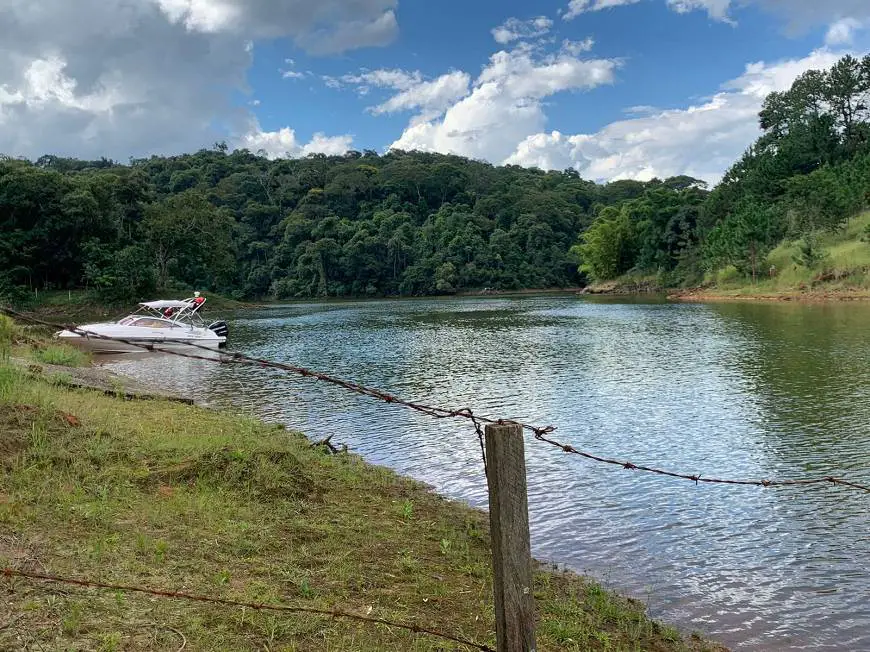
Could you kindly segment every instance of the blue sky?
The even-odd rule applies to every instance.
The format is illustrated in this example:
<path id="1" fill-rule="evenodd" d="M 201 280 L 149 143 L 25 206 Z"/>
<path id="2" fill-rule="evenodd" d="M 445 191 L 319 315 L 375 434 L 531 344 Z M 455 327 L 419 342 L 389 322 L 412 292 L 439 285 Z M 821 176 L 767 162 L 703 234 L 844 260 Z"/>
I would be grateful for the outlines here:
<path id="1" fill-rule="evenodd" d="M 766 93 L 787 88 L 802 71 L 829 66 L 845 53 L 863 54 L 870 45 L 870 0 L 548 0 L 541 2 L 459 0 L 177 0 L 31 0 L 13 3 L 0 17 L 0 153 L 33 158 L 45 153 L 115 159 L 192 151 L 221 140 L 275 157 L 394 147 L 456 153 L 489 161 L 555 169 L 574 168 L 587 178 L 601 180 L 690 174 L 714 182 L 758 135 L 756 115 Z"/>
<path id="2" fill-rule="evenodd" d="M 437 3 L 411 2 L 400 4 L 397 13 L 400 29 L 396 40 L 387 47 L 367 48 L 328 57 L 312 57 L 286 39 L 257 46 L 249 79 L 253 97 L 263 103 L 254 109 L 264 129 L 277 129 L 290 123 L 303 140 L 325 130 L 353 133 L 355 147 L 380 150 L 395 139 L 407 122 L 408 115 L 372 116 L 364 109 L 390 93 L 375 91 L 365 96 L 324 86 L 321 75 L 338 77 L 364 69 L 418 69 L 428 78 L 456 69 L 476 75 L 492 54 L 503 47 L 492 38 L 491 30 L 512 16 L 527 20 L 540 15 L 552 18 L 554 25 L 547 37 L 577 40 L 592 37 L 596 42 L 590 56 L 625 59 L 613 83 L 587 92 L 566 92 L 548 99 L 547 126 L 567 133 L 595 131 L 621 116 L 627 108 L 643 105 L 664 108 L 679 108 L 716 91 L 722 82 L 738 77 L 749 62 L 802 57 L 823 43 L 827 25 L 806 28 L 790 36 L 782 19 L 751 6 L 731 11 L 737 26 L 711 19 L 704 11 L 677 14 L 661 2 L 649 2 L 586 13 L 571 21 L 559 20 L 557 12 L 565 6 L 564 2 L 538 2 L 530 13 L 528 1 L 494 2 L 443 0 Z M 279 70 L 311 71 L 317 76 L 298 79 L 282 79 Z M 295 65 L 284 64 L 291 57 Z"/>

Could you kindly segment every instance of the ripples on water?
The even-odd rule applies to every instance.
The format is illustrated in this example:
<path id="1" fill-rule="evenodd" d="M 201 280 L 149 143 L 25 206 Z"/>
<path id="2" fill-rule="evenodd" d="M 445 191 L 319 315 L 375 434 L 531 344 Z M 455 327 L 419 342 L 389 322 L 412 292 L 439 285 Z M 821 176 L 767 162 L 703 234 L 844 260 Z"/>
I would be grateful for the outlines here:
<path id="1" fill-rule="evenodd" d="M 633 303 L 550 297 L 546 298 L 439 300 L 293 305 L 237 314 L 231 322 L 232 347 L 255 355 L 298 364 L 388 390 L 405 398 L 451 407 L 472 407 L 477 413 L 558 426 L 558 437 L 588 451 L 679 471 L 713 476 L 755 478 L 839 474 L 870 483 L 870 351 L 870 306 L 712 305 Z M 533 549 L 537 556 L 569 564 L 649 602 L 653 614 L 743 649 L 870 649 L 868 495 L 841 488 L 769 489 L 709 486 L 597 466 L 534 441 L 526 442 Z M 319 437 L 331 434 L 368 459 L 430 483 L 445 494 L 485 507 L 486 494 L 477 441 L 468 425 L 440 420 L 274 371 L 154 356 L 107 361 L 119 371 L 152 379 L 215 404 L 235 407 Z"/>

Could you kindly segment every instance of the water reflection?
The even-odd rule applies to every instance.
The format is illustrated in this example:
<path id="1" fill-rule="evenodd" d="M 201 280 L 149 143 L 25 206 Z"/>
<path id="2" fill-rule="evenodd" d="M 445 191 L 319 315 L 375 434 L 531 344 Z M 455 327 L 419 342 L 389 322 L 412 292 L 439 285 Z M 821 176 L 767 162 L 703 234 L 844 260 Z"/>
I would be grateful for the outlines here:
<path id="1" fill-rule="evenodd" d="M 868 482 L 870 375 L 866 343 L 870 334 L 870 306 L 686 305 L 548 297 L 519 299 L 498 298 L 297 305 L 236 314 L 230 326 L 234 346 L 252 354 L 307 366 L 392 391 L 403 397 L 560 427 L 558 435 L 582 448 L 676 470 L 722 476 L 763 477 L 840 473 Z M 867 497 L 844 489 L 801 490 L 710 487 L 594 466 L 531 441 L 527 450 L 534 553 L 570 564 L 649 601 L 655 615 L 714 634 L 728 644 L 745 649 L 870 649 L 870 607 L 866 598 L 867 572 L 862 561 L 869 553 Z M 443 421 L 273 371 L 185 360 L 148 357 L 107 362 L 121 371 L 151 378 L 215 404 L 249 411 L 320 437 L 330 433 L 369 459 L 431 483 L 441 492 L 484 506 L 486 495 L 476 439 L 466 425 Z"/>

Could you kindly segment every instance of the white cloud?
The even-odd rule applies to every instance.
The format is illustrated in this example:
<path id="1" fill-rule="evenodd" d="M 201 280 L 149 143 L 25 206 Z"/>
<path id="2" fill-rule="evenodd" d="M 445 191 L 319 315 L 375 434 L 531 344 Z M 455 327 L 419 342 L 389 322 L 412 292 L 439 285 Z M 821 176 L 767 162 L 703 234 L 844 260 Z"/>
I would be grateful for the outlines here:
<path id="1" fill-rule="evenodd" d="M 471 79 L 467 73 L 460 71 L 454 71 L 443 75 L 431 81 L 421 81 L 414 84 L 380 104 L 371 108 L 373 114 L 391 113 L 419 109 L 421 114 L 417 119 L 427 119 L 435 117 L 441 114 L 454 102 L 467 95 Z"/>
<path id="2" fill-rule="evenodd" d="M 285 59 L 285 64 L 290 67 L 287 69 L 280 68 L 279 71 L 283 79 L 301 79 L 306 77 L 308 73 L 291 69 L 295 66 L 295 61 L 290 58 Z"/>
<path id="3" fill-rule="evenodd" d="M 501 51 L 493 55 L 477 81 L 478 86 L 495 83 L 504 96 L 513 100 L 539 99 L 561 91 L 573 89 L 586 89 L 612 82 L 614 70 L 618 65 L 616 61 L 607 59 L 597 59 L 585 60 L 564 54 L 547 58 L 542 61 L 535 61 L 528 51 L 516 50 L 511 52 Z"/>
<path id="4" fill-rule="evenodd" d="M 434 118 L 444 112 L 452 103 L 468 94 L 468 89 L 471 79 L 467 73 L 460 71 L 451 71 L 432 80 L 425 80 L 421 72 L 398 69 L 377 69 L 375 70 L 363 70 L 357 74 L 346 74 L 338 78 L 325 76 L 323 78 L 327 86 L 333 88 L 353 87 L 360 96 L 368 96 L 374 88 L 390 89 L 398 92 L 381 103 L 367 107 L 368 111 L 375 115 L 408 111 L 417 111 L 415 121 Z"/>
<path id="5" fill-rule="evenodd" d="M 830 25 L 826 35 L 825 41 L 827 45 L 831 46 L 844 45 L 852 45 L 855 32 L 864 28 L 865 24 L 853 18 L 845 18 L 835 22 Z"/>
<path id="6" fill-rule="evenodd" d="M 767 93 L 786 90 L 796 77 L 808 70 L 831 67 L 842 55 L 822 48 L 801 59 L 781 61 L 773 64 L 754 63 L 747 66 L 743 75 L 725 84 L 720 91 L 702 103 L 687 108 L 658 111 L 641 117 L 613 122 L 594 134 L 565 135 L 557 131 L 532 134 L 521 142 L 507 159 L 508 163 L 552 169 L 574 168 L 589 179 L 606 180 L 629 178 L 643 180 L 686 174 L 712 182 L 718 181 L 723 173 L 758 135 L 757 114 Z M 648 112 L 651 107 L 634 107 Z"/>
<path id="7" fill-rule="evenodd" d="M 494 39 L 500 44 L 506 44 L 515 40 L 540 37 L 548 33 L 552 27 L 553 23 L 551 19 L 544 16 L 537 17 L 524 21 L 513 17 L 508 19 L 501 25 L 491 30 Z"/>
<path id="8" fill-rule="evenodd" d="M 581 41 L 573 41 L 566 39 L 562 42 L 561 51 L 570 55 L 576 56 L 584 52 L 588 52 L 594 47 L 595 41 L 591 38 L 587 38 Z"/>
<path id="9" fill-rule="evenodd" d="M 371 86 L 401 90 L 406 90 L 421 83 L 424 79 L 419 71 L 407 71 L 400 69 L 378 69 L 376 70 L 364 70 L 355 75 L 349 74 L 342 76 L 338 81 L 343 84 L 356 85 L 358 89 L 365 89 L 365 94 Z"/>
<path id="10" fill-rule="evenodd" d="M 651 105 L 636 105 L 634 106 L 625 108 L 622 112 L 627 115 L 640 116 L 646 116 L 661 112 L 659 108 Z"/>
<path id="11" fill-rule="evenodd" d="M 158 6 L 173 23 L 183 23 L 187 30 L 205 32 L 220 32 L 238 22 L 241 17 L 241 7 L 232 2 L 221 0 L 155 0 Z"/>
<path id="12" fill-rule="evenodd" d="M 670 8 L 678 13 L 687 13 L 696 10 L 705 10 L 709 14 L 711 18 L 730 22 L 728 15 L 728 11 L 730 4 L 730 0 L 667 0 L 667 3 Z"/>
<path id="13" fill-rule="evenodd" d="M 285 37 L 313 51 L 340 51 L 351 47 L 387 42 L 395 33 L 395 0 L 334 0 L 269 2 L 257 0 L 3 0 L 0 21 L 0 153 L 34 158 L 46 153 L 85 157 L 108 156 L 125 161 L 128 156 L 193 150 L 246 129 L 250 108 L 232 101 L 237 92 L 247 93 L 246 74 L 254 59 L 253 40 Z"/>
<path id="14" fill-rule="evenodd" d="M 315 133 L 308 143 L 303 144 L 298 141 L 294 130 L 286 126 L 276 131 L 263 131 L 256 120 L 251 120 L 248 131 L 238 139 L 235 144 L 241 148 L 245 148 L 255 153 L 260 152 L 271 158 L 290 158 L 304 156 L 313 153 L 320 153 L 330 155 L 340 155 L 351 149 L 353 139 L 351 135 L 327 136 L 321 132 Z"/>
<path id="15" fill-rule="evenodd" d="M 120 100 L 113 84 L 108 86 L 108 80 L 104 80 L 97 87 L 86 93 L 77 93 L 77 82 L 66 74 L 67 62 L 56 55 L 45 59 L 34 59 L 23 72 L 23 82 L 16 93 L 5 92 L 5 104 L 22 104 L 30 108 L 49 108 L 55 104 L 74 110 L 97 113 L 107 112 Z"/>
<path id="16" fill-rule="evenodd" d="M 568 7 L 562 15 L 563 20 L 571 20 L 588 11 L 598 11 L 624 5 L 634 4 L 640 2 L 640 0 L 570 0 Z"/>
<path id="17" fill-rule="evenodd" d="M 451 106 L 438 118 L 413 120 L 400 137 L 391 147 L 397 149 L 447 152 L 499 162 L 511 155 L 517 143 L 542 129 L 545 122 L 542 99 L 563 91 L 589 89 L 612 82 L 619 62 L 611 59 L 594 59 L 584 60 L 562 53 L 537 60 L 528 48 L 518 48 L 512 51 L 501 51 L 494 54 L 473 85 L 471 92 Z"/>

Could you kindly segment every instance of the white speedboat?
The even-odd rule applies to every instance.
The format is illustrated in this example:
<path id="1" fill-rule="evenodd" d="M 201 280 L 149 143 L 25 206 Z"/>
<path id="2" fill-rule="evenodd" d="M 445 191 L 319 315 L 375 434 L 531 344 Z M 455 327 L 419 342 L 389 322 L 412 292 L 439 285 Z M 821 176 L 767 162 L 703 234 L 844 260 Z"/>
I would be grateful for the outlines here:
<path id="1" fill-rule="evenodd" d="M 229 329 L 224 321 L 217 321 L 207 325 L 199 313 L 206 300 L 197 292 L 194 297 L 182 300 L 162 300 L 140 303 L 137 311 L 115 322 L 88 324 L 80 326 L 73 330 L 64 330 L 55 334 L 60 340 L 94 352 L 103 353 L 121 353 L 143 351 L 143 345 L 156 345 L 162 348 L 194 348 L 189 345 L 203 346 L 215 349 L 225 346 Z"/>

